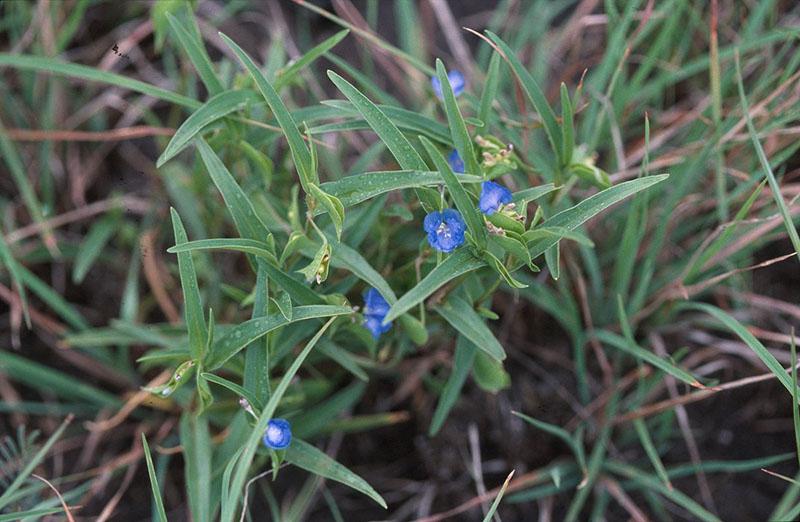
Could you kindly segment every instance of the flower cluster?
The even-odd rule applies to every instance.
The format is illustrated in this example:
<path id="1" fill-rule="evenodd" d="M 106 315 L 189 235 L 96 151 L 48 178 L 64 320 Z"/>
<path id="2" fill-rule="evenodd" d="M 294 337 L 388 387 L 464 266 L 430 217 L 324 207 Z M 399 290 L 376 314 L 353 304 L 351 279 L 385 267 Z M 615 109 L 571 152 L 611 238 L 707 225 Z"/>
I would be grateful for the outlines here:
<path id="1" fill-rule="evenodd" d="M 292 439 L 292 435 L 290 423 L 286 419 L 280 418 L 269 419 L 268 424 L 262 439 L 265 446 L 271 449 L 280 450 L 287 448 L 290 444 Z"/>
<path id="2" fill-rule="evenodd" d="M 364 320 L 363 324 L 366 329 L 370 331 L 374 339 L 378 339 L 380 335 L 387 332 L 391 328 L 392 323 L 383 324 L 383 321 L 390 308 L 389 304 L 379 292 L 374 288 L 370 288 L 364 295 L 364 311 L 363 309 Z"/>
<path id="3" fill-rule="evenodd" d="M 462 94 L 466 86 L 466 81 L 464 76 L 460 71 L 454 70 L 447 73 L 448 81 L 456 97 Z M 431 80 L 432 87 L 436 95 L 439 99 L 443 99 L 442 85 L 438 77 L 434 76 Z"/>

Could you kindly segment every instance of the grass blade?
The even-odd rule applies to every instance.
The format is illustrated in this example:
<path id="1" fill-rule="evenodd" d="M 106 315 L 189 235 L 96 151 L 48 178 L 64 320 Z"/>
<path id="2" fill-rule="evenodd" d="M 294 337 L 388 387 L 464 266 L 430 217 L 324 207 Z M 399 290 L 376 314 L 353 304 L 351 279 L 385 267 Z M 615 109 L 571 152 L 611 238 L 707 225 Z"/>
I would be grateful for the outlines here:
<path id="1" fill-rule="evenodd" d="M 314 47 L 304 54 L 278 73 L 274 83 L 275 90 L 279 91 L 284 87 L 292 82 L 295 76 L 304 68 L 334 47 L 346 37 L 350 31 L 345 29 L 330 37 Z"/>
<path id="2" fill-rule="evenodd" d="M 793 395 L 792 380 L 783 367 L 761 342 L 733 317 L 717 307 L 704 303 L 685 303 L 680 305 L 680 308 L 695 310 L 707 313 L 719 321 L 744 341 L 747 345 L 762 361 L 788 391 Z"/>
<path id="3" fill-rule="evenodd" d="M 42 72 L 104 83 L 124 88 L 192 109 L 200 108 L 201 103 L 195 100 L 173 92 L 121 75 L 101 70 L 97 68 L 78 64 L 70 63 L 54 58 L 4 53 L 0 53 L 0 67 L 5 66 L 23 70 Z"/>
<path id="4" fill-rule="evenodd" d="M 492 518 L 499 506 L 500 502 L 503 497 L 508 486 L 515 472 L 516 471 L 512 470 L 507 477 L 504 482 L 501 488 L 492 504 L 484 517 L 483 522 L 491 522 Z"/>
<path id="5" fill-rule="evenodd" d="M 767 157 L 759 140 L 751 117 L 747 100 L 744 90 L 740 65 L 738 49 L 735 55 L 736 74 L 738 90 L 742 108 L 750 137 L 757 154 L 760 163 L 769 183 L 774 198 L 782 217 L 791 242 L 798 257 L 798 261 L 800 261 L 800 238 L 795 227 L 790 213 L 781 193 L 780 187 L 773 173 Z"/>
<path id="6" fill-rule="evenodd" d="M 148 443 L 145 434 L 141 432 L 141 436 L 144 453 L 154 501 L 155 503 L 159 521 L 164 522 L 168 522 L 165 510 L 154 467 Z"/>

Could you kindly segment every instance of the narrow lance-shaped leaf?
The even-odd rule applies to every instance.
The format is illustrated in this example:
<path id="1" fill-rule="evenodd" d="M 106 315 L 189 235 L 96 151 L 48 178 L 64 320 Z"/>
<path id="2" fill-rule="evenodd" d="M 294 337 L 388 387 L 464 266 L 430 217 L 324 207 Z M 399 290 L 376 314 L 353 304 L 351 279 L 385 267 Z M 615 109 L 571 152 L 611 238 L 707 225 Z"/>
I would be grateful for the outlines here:
<path id="1" fill-rule="evenodd" d="M 203 139 L 197 138 L 196 144 L 208 172 L 217 188 L 221 194 L 239 232 L 243 238 L 265 242 L 270 234 L 267 228 L 256 213 L 250 200 L 214 151 Z"/>
<path id="2" fill-rule="evenodd" d="M 436 435 L 444 423 L 450 411 L 455 404 L 458 398 L 462 387 L 472 367 L 477 349 L 475 345 L 462 335 L 457 338 L 452 371 L 446 382 L 441 394 L 429 428 L 429 435 L 432 436 Z"/>
<path id="3" fill-rule="evenodd" d="M 455 295 L 450 295 L 445 303 L 436 306 L 435 310 L 452 326 L 484 352 L 494 359 L 501 361 L 506 358 L 505 351 L 481 318 L 468 302 Z"/>
<path id="4" fill-rule="evenodd" d="M 305 143 L 296 123 L 275 89 L 247 53 L 240 48 L 234 41 L 222 33 L 218 34 L 234 52 L 248 71 L 273 112 L 278 123 L 286 136 L 303 188 L 307 193 L 310 183 L 318 183 L 316 172 L 312 172 L 312 161 L 311 154 Z"/>
<path id="5" fill-rule="evenodd" d="M 351 314 L 353 310 L 349 307 L 329 305 L 296 306 L 292 312 L 292 321 L 287 320 L 282 314 L 277 314 L 248 320 L 227 331 L 225 335 L 214 342 L 207 358 L 205 367 L 212 371 L 222 366 L 225 362 L 252 342 L 281 326 L 303 320 Z"/>
<path id="6" fill-rule="evenodd" d="M 437 58 L 436 63 L 437 76 L 440 82 L 444 102 L 445 110 L 453 142 L 465 164 L 466 170 L 469 174 L 479 175 L 481 171 L 475 156 L 471 138 L 468 131 L 451 86 L 448 79 L 447 72 L 441 60 Z"/>
<path id="7" fill-rule="evenodd" d="M 297 59 L 293 61 L 283 69 L 279 71 L 274 83 L 274 87 L 276 91 L 280 91 L 284 86 L 288 85 L 301 70 L 323 55 L 339 43 L 348 35 L 350 31 L 346 29 L 333 35 L 314 47 Z"/>
<path id="8" fill-rule="evenodd" d="M 599 192 L 570 208 L 558 213 L 545 221 L 544 225 L 551 227 L 562 227 L 567 230 L 574 230 L 589 219 L 618 202 L 638 192 L 667 179 L 668 174 L 661 174 L 624 182 Z M 538 242 L 531 247 L 531 257 L 536 258 L 561 239 L 557 237 L 553 237 L 546 240 Z"/>
<path id="9" fill-rule="evenodd" d="M 188 331 L 190 351 L 194 360 L 201 360 L 205 348 L 207 331 L 194 264 L 190 252 L 178 253 L 178 265 L 184 300 L 184 314 Z M 176 245 L 185 244 L 188 240 L 184 227 L 176 210 L 172 208 L 170 209 Z"/>
<path id="10" fill-rule="evenodd" d="M 212 97 L 189 116 L 179 127 L 156 162 L 156 166 L 159 168 L 182 151 L 190 143 L 192 139 L 200 133 L 209 125 L 215 121 L 235 111 L 247 103 L 257 100 L 255 92 L 247 90 L 228 90 Z"/>
<path id="11" fill-rule="evenodd" d="M 299 439 L 294 439 L 286 452 L 286 461 L 317 475 L 342 483 L 370 497 L 385 509 L 387 505 L 379 493 L 362 478 L 315 447 Z"/>
<path id="12" fill-rule="evenodd" d="M 402 169 L 426 171 L 427 166 L 417 152 L 393 122 L 370 100 L 351 84 L 333 71 L 328 71 L 328 76 L 335 85 L 350 101 L 361 114 L 394 156 L 400 165 Z"/>
<path id="13" fill-rule="evenodd" d="M 449 256 L 412 289 L 398 300 L 390 309 L 383 322 L 392 321 L 427 298 L 443 285 L 459 276 L 485 266 L 484 262 L 478 259 L 466 248 L 461 248 Z"/>
<path id="14" fill-rule="evenodd" d="M 184 27 L 182 22 L 175 18 L 171 13 L 167 12 L 166 16 L 173 33 L 197 71 L 203 83 L 212 97 L 222 92 L 224 88 L 216 74 L 206 50 L 201 41 L 196 34 Z"/>
<path id="15" fill-rule="evenodd" d="M 413 170 L 383 171 L 369 172 L 348 176 L 336 181 L 323 183 L 319 186 L 327 193 L 337 197 L 346 208 L 390 191 L 427 186 L 439 185 L 445 182 L 440 172 L 427 171 L 427 167 L 422 171 Z M 481 176 L 459 175 L 459 180 L 463 183 L 479 183 L 484 180 Z M 321 213 L 322 209 L 316 209 L 315 214 Z"/>

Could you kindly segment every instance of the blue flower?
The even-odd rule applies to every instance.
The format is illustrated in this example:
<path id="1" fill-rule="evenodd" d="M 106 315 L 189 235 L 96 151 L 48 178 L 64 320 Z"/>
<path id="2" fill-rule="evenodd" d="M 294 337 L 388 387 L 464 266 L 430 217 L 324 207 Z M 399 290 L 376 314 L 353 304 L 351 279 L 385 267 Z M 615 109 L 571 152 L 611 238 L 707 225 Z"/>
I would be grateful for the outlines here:
<path id="1" fill-rule="evenodd" d="M 269 419 L 267 427 L 262 439 L 264 444 L 269 448 L 277 450 L 281 450 L 287 448 L 291 442 L 292 436 L 290 423 L 285 419 L 279 418 Z"/>
<path id="2" fill-rule="evenodd" d="M 465 223 L 460 213 L 456 210 L 448 208 L 440 212 L 436 211 L 432 212 L 425 217 L 423 226 L 428 238 L 429 244 L 435 249 L 445 253 L 449 253 L 464 243 L 466 227 Z"/>
<path id="3" fill-rule="evenodd" d="M 460 174 L 465 173 L 465 164 L 463 160 L 460 156 L 458 150 L 454 149 L 448 156 L 447 160 L 450 167 L 454 172 Z"/>
<path id="4" fill-rule="evenodd" d="M 447 75 L 449 83 L 456 97 L 460 95 L 465 89 L 466 83 L 464 75 L 459 70 L 451 70 Z M 438 77 L 434 76 L 431 80 L 432 87 L 436 95 L 439 99 L 443 99 L 442 85 Z"/>
<path id="5" fill-rule="evenodd" d="M 380 335 L 387 332 L 391 327 L 391 322 L 383 325 L 383 321 L 391 306 L 375 288 L 370 288 L 364 295 L 364 310 L 363 308 L 364 319 L 363 326 L 370 331 L 374 339 L 378 339 Z"/>
<path id="6" fill-rule="evenodd" d="M 501 205 L 511 203 L 512 199 L 512 194 L 507 188 L 491 181 L 482 182 L 482 187 L 479 202 L 479 209 L 485 214 L 490 215 L 497 211 Z"/>

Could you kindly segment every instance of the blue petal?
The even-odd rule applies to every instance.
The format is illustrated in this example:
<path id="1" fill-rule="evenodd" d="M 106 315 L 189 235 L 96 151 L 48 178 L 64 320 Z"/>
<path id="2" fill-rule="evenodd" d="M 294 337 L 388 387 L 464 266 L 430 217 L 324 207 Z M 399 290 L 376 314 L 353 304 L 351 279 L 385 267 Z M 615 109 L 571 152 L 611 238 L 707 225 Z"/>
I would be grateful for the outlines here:
<path id="1" fill-rule="evenodd" d="M 390 307 L 389 303 L 384 298 L 375 288 L 370 288 L 364 295 L 364 314 L 374 315 L 383 317 L 387 314 Z"/>
<path id="2" fill-rule="evenodd" d="M 463 93 L 466 85 L 466 81 L 464 75 L 459 71 L 453 70 L 447 73 L 448 81 L 456 97 Z M 443 97 L 442 86 L 437 76 L 433 76 L 431 79 L 432 88 L 437 98 L 442 99 Z"/>
<path id="3" fill-rule="evenodd" d="M 393 323 L 382 324 L 385 314 L 381 316 L 373 315 L 365 315 L 363 325 L 371 334 L 374 339 L 378 339 L 380 335 L 387 332 L 391 327 Z"/>
<path id="4" fill-rule="evenodd" d="M 459 96 L 464 91 L 466 84 L 465 77 L 461 72 L 457 70 L 453 70 L 448 73 L 448 80 L 455 96 Z"/>
<path id="5" fill-rule="evenodd" d="M 270 419 L 262 439 L 264 444 L 269 448 L 278 450 L 287 448 L 291 442 L 292 436 L 290 423 L 286 419 L 278 418 Z"/>
<path id="6" fill-rule="evenodd" d="M 501 185 L 490 181 L 487 181 L 482 183 L 482 188 L 479 201 L 479 209 L 485 214 L 490 215 L 497 211 L 501 204 L 509 204 L 512 200 L 512 195 L 510 191 Z"/>
<path id="7" fill-rule="evenodd" d="M 459 154 L 458 150 L 454 149 L 448 156 L 447 160 L 450 167 L 455 173 L 465 173 L 465 164 Z"/>
<path id="8" fill-rule="evenodd" d="M 423 224 L 423 228 L 428 234 L 434 233 L 439 226 L 442 222 L 443 218 L 440 212 L 435 211 L 428 214 L 425 218 Z"/>

